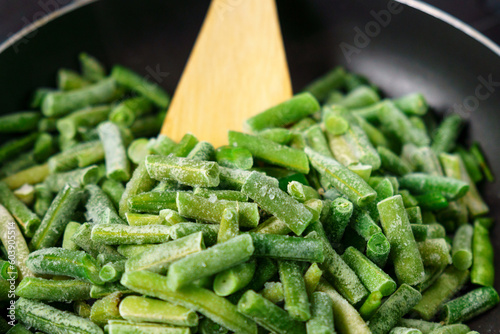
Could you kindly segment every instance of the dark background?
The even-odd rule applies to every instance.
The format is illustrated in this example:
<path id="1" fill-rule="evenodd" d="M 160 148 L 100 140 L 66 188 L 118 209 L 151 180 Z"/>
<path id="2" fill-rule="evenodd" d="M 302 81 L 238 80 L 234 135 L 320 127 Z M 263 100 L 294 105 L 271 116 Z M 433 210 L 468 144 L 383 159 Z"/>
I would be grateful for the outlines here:
<path id="1" fill-rule="evenodd" d="M 498 44 L 500 44 L 500 0 L 427 0 L 426 2 L 449 13 L 467 23 L 481 32 Z M 43 14 L 55 9 L 71 1 L 69 0 L 0 0 L 0 43 L 2 42 L 28 24 L 39 18 Z"/>

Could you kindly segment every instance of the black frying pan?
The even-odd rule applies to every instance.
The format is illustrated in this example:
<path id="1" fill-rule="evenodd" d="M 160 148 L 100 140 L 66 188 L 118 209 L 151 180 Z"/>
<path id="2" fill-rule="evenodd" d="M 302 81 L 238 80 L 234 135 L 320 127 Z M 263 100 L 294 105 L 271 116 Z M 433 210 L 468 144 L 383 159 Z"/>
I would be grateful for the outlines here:
<path id="1" fill-rule="evenodd" d="M 388 10 L 388 2 L 381 0 L 308 0 L 278 0 L 278 8 L 294 90 L 299 91 L 305 84 L 337 64 L 367 76 L 390 97 L 416 91 L 424 93 L 432 107 L 440 114 L 454 110 L 471 121 L 463 141 L 478 140 L 486 151 L 495 174 L 500 175 L 500 48 L 470 27 L 434 8 L 414 0 L 402 0 L 401 10 L 393 9 L 389 19 L 379 13 Z M 158 82 L 170 92 L 174 91 L 207 9 L 209 1 L 193 0 L 176 1 L 158 0 L 102 0 L 97 2 L 89 1 L 85 4 L 73 5 L 34 25 L 35 30 L 24 31 L 0 47 L 0 90 L 1 112 L 6 113 L 25 108 L 31 92 L 39 86 L 54 84 L 56 70 L 63 66 L 76 68 L 77 53 L 86 51 L 96 56 L 108 65 L 121 63 Z M 483 333 L 500 333 L 500 307 L 471 322 L 471 327 Z M 484 186 L 484 194 L 495 218 L 500 221 L 500 181 Z M 500 228 L 495 228 L 493 234 L 496 250 L 500 250 Z M 227 10 L 245 0 L 227 0 Z M 495 287 L 500 290 L 500 275 L 497 276 Z M 500 260 L 496 270 L 500 273 Z"/>

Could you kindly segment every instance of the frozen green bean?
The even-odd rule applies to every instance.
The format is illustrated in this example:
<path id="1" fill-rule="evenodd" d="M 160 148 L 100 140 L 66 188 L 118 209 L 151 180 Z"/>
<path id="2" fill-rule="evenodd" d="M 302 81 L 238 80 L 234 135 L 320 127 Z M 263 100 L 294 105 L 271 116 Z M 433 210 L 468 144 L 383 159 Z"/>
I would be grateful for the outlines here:
<path id="1" fill-rule="evenodd" d="M 369 320 L 378 309 L 382 303 L 383 294 L 379 291 L 375 291 L 371 293 L 370 294 L 364 302 L 359 309 L 359 312 L 361 316 L 364 320 Z"/>
<path id="2" fill-rule="evenodd" d="M 472 264 L 472 241 L 474 229 L 471 225 L 467 224 L 459 227 L 455 233 L 453 240 L 452 251 L 452 260 L 453 264 L 457 269 L 461 270 L 465 270 L 470 268 Z"/>
<path id="3" fill-rule="evenodd" d="M 34 236 L 36 232 L 40 225 L 40 218 L 34 213 L 21 201 L 13 194 L 9 188 L 5 183 L 0 181 L 0 203 L 13 215 L 20 226 L 24 234 L 28 237 Z"/>
<path id="4" fill-rule="evenodd" d="M 256 269 L 256 260 L 250 260 L 250 261 L 237 265 L 233 267 L 220 272 L 217 274 L 215 276 L 213 284 L 213 290 L 217 295 L 222 296 L 227 296 L 234 293 L 248 285 L 248 284 L 252 279 Z"/>
<path id="5" fill-rule="evenodd" d="M 115 224 L 97 224 L 92 228 L 91 237 L 92 241 L 108 245 L 135 244 L 162 243 L 170 240 L 170 236 L 169 231 L 170 227 L 165 225 L 127 226 L 129 225 Z"/>
<path id="6" fill-rule="evenodd" d="M 295 237 L 285 235 L 281 235 L 258 233 L 250 233 L 255 249 L 254 255 L 258 257 L 268 257 L 277 259 L 316 262 L 322 262 L 325 258 L 322 241 L 307 238 Z"/>
<path id="7" fill-rule="evenodd" d="M 62 302 L 69 302 L 79 300 L 85 300 L 90 299 L 90 294 L 91 284 L 77 280 L 52 280 L 35 277 L 25 277 L 18 285 L 15 292 L 18 297 L 40 300 L 51 302 L 57 301 Z"/>
<path id="8" fill-rule="evenodd" d="M 122 318 L 119 312 L 119 305 L 122 296 L 122 292 L 116 291 L 96 301 L 92 306 L 90 315 L 89 319 L 96 324 L 102 327 L 107 324 L 109 320 L 118 320 Z"/>
<path id="9" fill-rule="evenodd" d="M 293 319 L 301 321 L 307 321 L 311 317 L 309 299 L 306 288 L 300 265 L 294 261 L 278 260 L 280 281 L 282 282 L 284 291 L 285 303 L 285 309 Z"/>
<path id="10" fill-rule="evenodd" d="M 489 231 L 479 223 L 475 222 L 472 243 L 472 251 L 473 259 L 471 273 L 471 282 L 478 285 L 487 286 L 493 286 L 495 273 L 494 260 L 494 250 L 490 238 Z"/>
<path id="11" fill-rule="evenodd" d="M 473 317 L 483 313 L 497 305 L 500 301 L 499 295 L 493 287 L 482 287 L 471 291 L 468 293 L 460 297 L 446 303 L 443 308 L 443 317 L 445 324 L 452 324 L 466 321 Z"/>

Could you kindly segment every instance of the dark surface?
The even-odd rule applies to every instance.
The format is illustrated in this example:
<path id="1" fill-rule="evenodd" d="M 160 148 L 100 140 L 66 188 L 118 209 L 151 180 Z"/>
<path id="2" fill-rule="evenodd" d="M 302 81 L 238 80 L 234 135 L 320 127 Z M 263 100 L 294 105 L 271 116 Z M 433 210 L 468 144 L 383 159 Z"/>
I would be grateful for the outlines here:
<path id="1" fill-rule="evenodd" d="M 367 23 L 374 20 L 370 12 L 386 9 L 386 1 L 370 0 L 369 6 L 362 0 L 332 1 L 280 0 L 278 3 L 286 50 L 295 91 L 301 90 L 304 84 L 338 64 L 367 76 L 390 97 L 416 91 L 424 93 L 433 107 L 440 113 L 453 110 L 475 95 L 481 77 L 500 81 L 500 57 L 482 44 L 446 23 L 412 8 L 405 8 L 400 14 L 392 15 L 390 23 L 375 36 L 348 61 L 341 51 L 340 45 L 353 45 L 357 27 L 363 31 Z M 76 55 L 84 49 L 108 64 L 120 63 L 129 66 L 146 76 L 157 70 L 169 74 L 158 77 L 160 82 L 169 92 L 173 92 L 205 14 L 207 2 L 193 0 L 173 3 L 162 0 L 136 1 L 103 0 L 77 10 L 55 20 L 25 39 L 26 43 L 14 45 L 0 55 L 0 97 L 3 113 L 26 107 L 27 98 L 36 87 L 54 84 L 55 72 L 60 66 L 76 67 Z M 481 101 L 478 108 L 470 112 L 461 112 L 462 116 L 470 119 L 469 138 L 480 141 L 489 156 L 494 173 L 500 176 L 499 133 L 500 117 L 498 110 L 500 103 L 500 83 L 488 97 Z M 482 333 L 499 333 L 500 307 L 470 323 Z M 485 195 L 494 217 L 499 220 L 500 182 L 484 186 Z M 500 229 L 494 228 L 495 249 L 500 250 Z M 500 288 L 498 274 L 495 287 Z"/>

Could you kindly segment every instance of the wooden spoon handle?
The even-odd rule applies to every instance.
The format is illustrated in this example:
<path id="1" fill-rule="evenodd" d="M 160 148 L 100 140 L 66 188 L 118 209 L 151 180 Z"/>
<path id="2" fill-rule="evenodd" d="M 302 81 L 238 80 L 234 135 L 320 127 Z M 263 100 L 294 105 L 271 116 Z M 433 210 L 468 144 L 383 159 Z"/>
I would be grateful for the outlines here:
<path id="1" fill-rule="evenodd" d="M 274 0 L 213 0 L 182 77 L 178 86 L 161 132 L 178 141 L 186 132 L 192 132 L 198 139 L 212 142 L 216 147 L 227 143 L 227 130 L 241 130 L 244 120 L 251 116 L 291 97 L 292 89 Z"/>

